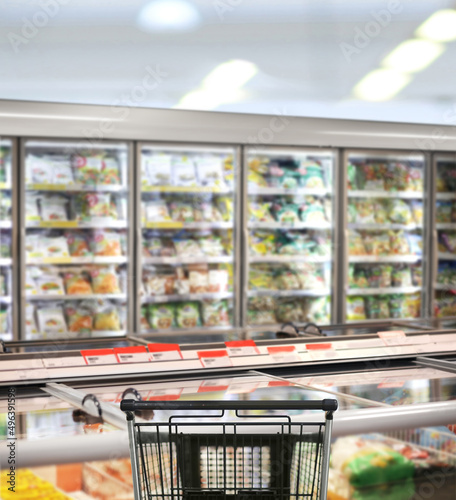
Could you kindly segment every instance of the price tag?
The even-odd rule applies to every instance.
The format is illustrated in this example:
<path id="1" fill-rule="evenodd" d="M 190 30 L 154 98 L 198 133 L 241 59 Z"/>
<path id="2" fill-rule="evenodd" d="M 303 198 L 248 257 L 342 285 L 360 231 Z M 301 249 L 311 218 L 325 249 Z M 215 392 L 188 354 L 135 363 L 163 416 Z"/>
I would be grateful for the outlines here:
<path id="1" fill-rule="evenodd" d="M 377 386 L 379 389 L 386 388 L 400 388 L 404 386 L 405 382 L 404 380 L 392 378 L 386 378 Z"/>
<path id="2" fill-rule="evenodd" d="M 151 361 L 167 361 L 182 360 L 183 358 L 180 348 L 178 344 L 154 344 L 150 343 L 152 344 L 148 344 L 148 348 L 150 355 Z"/>
<path id="3" fill-rule="evenodd" d="M 67 185 L 63 184 L 33 184 L 29 187 L 34 190 L 47 190 L 64 191 L 67 189 Z"/>
<path id="4" fill-rule="evenodd" d="M 378 335 L 386 346 L 392 346 L 403 345 L 407 343 L 405 333 L 402 331 L 386 331 L 384 332 L 378 332 Z"/>
<path id="5" fill-rule="evenodd" d="M 318 343 L 316 344 L 306 344 L 306 348 L 312 360 L 330 359 L 338 357 L 338 355 L 334 348 L 332 343 Z"/>
<path id="6" fill-rule="evenodd" d="M 226 350 L 217 350 L 215 351 L 197 351 L 197 354 L 204 368 L 210 368 L 229 367 L 233 366 L 231 361 Z"/>
<path id="7" fill-rule="evenodd" d="M 113 349 L 97 349 L 93 350 L 84 350 L 80 351 L 87 365 L 97 365 L 116 364 L 118 361 Z"/>
<path id="8" fill-rule="evenodd" d="M 231 341 L 225 342 L 229 356 L 231 357 L 238 356 L 248 356 L 255 355 L 259 354 L 259 351 L 254 340 L 245 340 L 243 341 Z"/>
<path id="9" fill-rule="evenodd" d="M 72 262 L 72 258 L 68 256 L 64 256 L 66 257 L 47 257 L 43 258 L 43 263 L 52 264 L 71 264 Z"/>
<path id="10" fill-rule="evenodd" d="M 161 221 L 157 222 L 147 222 L 146 225 L 147 228 L 171 228 L 169 229 L 175 228 L 177 229 L 185 227 L 184 226 L 183 222 L 172 221 Z"/>
<path id="11" fill-rule="evenodd" d="M 170 389 L 157 389 L 150 391 L 146 399 L 152 401 L 166 401 L 179 400 L 180 396 L 184 389 L 172 388 Z"/>
<path id="12" fill-rule="evenodd" d="M 71 356 L 69 357 L 43 358 L 44 367 L 49 368 L 65 367 L 72 366 L 80 366 L 84 365 L 84 361 L 79 357 Z"/>
<path id="13" fill-rule="evenodd" d="M 226 391 L 229 387 L 230 383 L 233 379 L 215 379 L 213 380 L 206 380 L 202 382 L 197 391 L 199 393 L 205 392 L 209 392 Z"/>
<path id="14" fill-rule="evenodd" d="M 76 221 L 41 221 L 39 225 L 40 227 L 49 228 L 77 228 L 78 226 L 78 222 Z"/>
<path id="15" fill-rule="evenodd" d="M 284 381 L 275 380 L 268 382 L 268 387 L 274 387 L 291 386 L 292 384 L 292 383 L 288 381 Z"/>
<path id="16" fill-rule="evenodd" d="M 145 346 L 132 346 L 128 347 L 115 348 L 113 349 L 117 359 L 121 363 L 147 362 L 150 361 L 150 356 Z"/>
<path id="17" fill-rule="evenodd" d="M 237 383 L 230 384 L 228 389 L 227 392 L 229 394 L 245 394 L 254 392 L 259 386 L 261 382 L 251 383 L 247 383 L 235 382 Z"/>
<path id="18" fill-rule="evenodd" d="M 298 354 L 295 346 L 274 346 L 270 347 L 267 347 L 268 352 L 273 361 L 277 363 L 284 363 L 297 362 L 302 361 Z"/>

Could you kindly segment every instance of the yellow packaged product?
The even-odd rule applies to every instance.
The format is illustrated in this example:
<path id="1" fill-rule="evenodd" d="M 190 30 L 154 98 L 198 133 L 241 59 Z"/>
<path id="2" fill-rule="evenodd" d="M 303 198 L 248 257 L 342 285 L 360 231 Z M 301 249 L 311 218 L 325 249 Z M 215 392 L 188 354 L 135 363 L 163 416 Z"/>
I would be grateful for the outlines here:
<path id="1" fill-rule="evenodd" d="M 117 294 L 121 293 L 119 282 L 119 279 L 114 266 L 108 266 L 106 267 L 95 268 L 90 271 L 92 282 L 93 293 L 98 294 Z"/>
<path id="2" fill-rule="evenodd" d="M 95 313 L 93 329 L 99 331 L 119 331 L 122 329 L 119 315 L 117 311 L 114 307 L 108 306 L 99 310 Z"/>

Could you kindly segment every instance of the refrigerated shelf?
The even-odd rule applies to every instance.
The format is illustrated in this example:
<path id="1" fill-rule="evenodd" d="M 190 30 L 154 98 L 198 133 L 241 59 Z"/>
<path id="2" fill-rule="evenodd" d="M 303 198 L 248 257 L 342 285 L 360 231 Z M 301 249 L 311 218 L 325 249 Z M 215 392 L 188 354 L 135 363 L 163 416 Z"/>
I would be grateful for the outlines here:
<path id="1" fill-rule="evenodd" d="M 26 265 L 63 264 L 70 265 L 93 264 L 124 264 L 128 262 L 128 258 L 125 256 L 106 256 L 100 257 L 96 256 L 94 257 L 53 257 L 33 258 L 29 258 L 26 263 Z M 0 264 L 1 266 L 1 259 Z"/>
<path id="2" fill-rule="evenodd" d="M 82 295 L 68 294 L 26 294 L 25 299 L 35 301 L 57 301 L 62 300 L 66 301 L 77 300 L 97 300 L 101 299 L 106 300 L 127 300 L 127 294 L 86 294 Z"/>
<path id="3" fill-rule="evenodd" d="M 455 200 L 456 198 L 456 193 L 454 192 L 437 192 L 436 195 L 436 199 L 439 200 Z"/>
<path id="4" fill-rule="evenodd" d="M 167 221 L 160 221 L 158 222 L 146 222 L 143 226 L 149 229 L 172 229 L 195 230 L 225 229 L 233 229 L 233 222 L 193 222 Z"/>
<path id="5" fill-rule="evenodd" d="M 434 285 L 434 289 L 440 291 L 451 291 L 455 290 L 456 292 L 456 283 L 451 283 L 449 284 L 436 284 Z"/>
<path id="6" fill-rule="evenodd" d="M 232 256 L 216 256 L 212 257 L 206 256 L 197 257 L 186 256 L 184 257 L 143 257 L 143 263 L 146 264 L 183 265 L 190 264 L 230 264 L 234 261 Z"/>
<path id="7" fill-rule="evenodd" d="M 422 199 L 424 194 L 416 191 L 397 191 L 363 190 L 351 190 L 347 192 L 349 198 L 382 198 L 405 199 Z"/>
<path id="8" fill-rule="evenodd" d="M 291 263 L 289 262 L 298 263 L 300 262 L 305 263 L 328 263 L 332 262 L 332 258 L 329 256 L 310 256 L 288 255 L 262 255 L 260 256 L 256 255 L 249 258 L 251 263 Z"/>
<path id="9" fill-rule="evenodd" d="M 225 293 L 204 293 L 182 294 L 165 295 L 149 296 L 145 296 L 142 300 L 143 303 L 163 303 L 172 302 L 195 301 L 210 300 L 214 300 L 233 299 L 233 293 L 229 292 Z"/>
<path id="10" fill-rule="evenodd" d="M 99 221 L 81 222 L 77 221 L 73 221 L 27 221 L 25 228 L 47 228 L 66 229 L 70 228 L 77 229 L 87 229 L 104 228 L 108 229 L 117 228 L 121 228 L 123 229 L 128 227 L 127 221 L 123 220 L 105 221 L 107 222 Z"/>
<path id="11" fill-rule="evenodd" d="M 331 289 L 322 289 L 314 288 L 316 289 L 302 290 L 248 290 L 248 296 L 251 297 L 300 297 L 298 296 L 306 297 L 310 297 L 327 296 L 331 295 Z"/>
<path id="12" fill-rule="evenodd" d="M 402 255 L 382 256 L 367 255 L 363 256 L 349 256 L 349 263 L 416 263 L 422 260 L 422 256 L 410 255 Z M 456 254 L 454 257 L 456 258 Z"/>
<path id="13" fill-rule="evenodd" d="M 411 294 L 423 291 L 422 288 L 423 287 L 413 286 L 411 287 L 394 287 L 372 288 L 358 288 L 348 289 L 347 293 L 350 297 L 352 295 L 359 296 L 379 295 L 388 294 Z"/>
<path id="14" fill-rule="evenodd" d="M 128 190 L 128 187 L 126 185 L 118 184 L 100 184 L 96 185 L 92 184 L 89 185 L 76 183 L 72 184 L 48 184 L 44 183 L 42 184 L 26 184 L 24 188 L 28 191 L 47 191 L 70 192 L 92 192 L 90 191 L 99 192 L 123 192 Z"/>
<path id="15" fill-rule="evenodd" d="M 298 229 L 321 230 L 328 230 L 332 229 L 332 225 L 328 222 L 317 222 L 313 224 L 309 223 L 299 223 L 289 224 L 278 222 L 248 222 L 248 229 L 267 229 L 290 230 Z"/>
<path id="16" fill-rule="evenodd" d="M 439 230 L 456 230 L 456 223 L 454 222 L 450 223 L 436 223 L 436 229 Z"/>
<path id="17" fill-rule="evenodd" d="M 358 223 L 349 223 L 348 226 L 349 229 L 366 230 L 370 230 L 374 231 L 381 230 L 411 230 L 409 231 L 417 230 L 421 230 L 422 226 L 415 224 L 404 224 L 388 223 L 384 224 L 376 223 L 372 224 Z"/>
<path id="18" fill-rule="evenodd" d="M 324 197 L 333 193 L 330 189 L 323 189 L 301 188 L 300 187 L 294 188 L 287 188 L 265 187 L 249 186 L 248 194 L 254 196 L 258 195 L 259 196 L 291 195 L 293 196 L 298 195 L 311 196 L 315 196 Z"/>
<path id="19" fill-rule="evenodd" d="M 452 260 L 450 261 L 456 260 L 456 253 L 443 252 L 439 252 L 438 255 L 438 259 L 441 260 Z"/>

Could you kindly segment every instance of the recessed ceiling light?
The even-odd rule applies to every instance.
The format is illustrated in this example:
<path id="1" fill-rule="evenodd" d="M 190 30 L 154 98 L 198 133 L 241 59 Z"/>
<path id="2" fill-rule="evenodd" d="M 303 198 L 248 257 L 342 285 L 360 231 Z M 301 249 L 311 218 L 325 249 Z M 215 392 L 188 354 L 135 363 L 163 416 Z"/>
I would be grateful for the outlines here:
<path id="1" fill-rule="evenodd" d="M 383 66 L 403 72 L 414 72 L 422 70 L 427 67 L 441 55 L 445 49 L 444 45 L 427 40 L 415 39 L 405 41 L 396 47 L 383 61 Z"/>
<path id="2" fill-rule="evenodd" d="M 416 32 L 417 36 L 438 42 L 444 42 L 456 40 L 456 10 L 450 9 L 444 9 L 436 12 L 431 16 L 422 24 L 419 27 Z"/>
<path id="3" fill-rule="evenodd" d="M 390 99 L 398 93 L 408 84 L 411 79 L 409 75 L 389 69 L 377 69 L 367 74 L 355 87 L 353 91 L 355 96 L 360 99 L 370 101 L 385 101 Z"/>
<path id="4" fill-rule="evenodd" d="M 201 15 L 191 2 L 184 0 L 154 0 L 145 5 L 140 12 L 138 18 L 138 24 L 143 30 L 154 32 L 179 31 L 188 31 L 194 29 L 201 24 Z"/>

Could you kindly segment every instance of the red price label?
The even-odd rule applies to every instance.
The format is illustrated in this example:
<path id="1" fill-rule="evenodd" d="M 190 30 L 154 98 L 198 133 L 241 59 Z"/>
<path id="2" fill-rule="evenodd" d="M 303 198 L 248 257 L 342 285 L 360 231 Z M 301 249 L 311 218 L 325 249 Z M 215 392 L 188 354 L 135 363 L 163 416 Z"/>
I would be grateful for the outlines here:
<path id="1" fill-rule="evenodd" d="M 233 366 L 231 361 L 226 350 L 218 350 L 216 351 L 198 351 L 197 354 L 204 368 L 210 368 L 229 367 Z"/>
<path id="2" fill-rule="evenodd" d="M 164 344 L 153 343 L 148 344 L 148 348 L 152 361 L 167 361 L 182 360 L 183 358 L 180 348 L 178 344 Z"/>
<path id="3" fill-rule="evenodd" d="M 225 342 L 226 347 L 230 357 L 239 356 L 246 356 L 255 355 L 259 354 L 259 351 L 254 340 L 244 340 L 242 341 L 231 341 Z"/>

